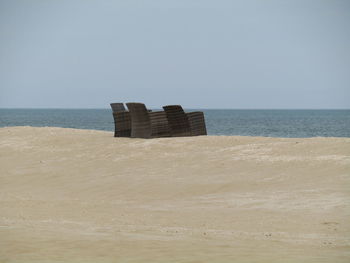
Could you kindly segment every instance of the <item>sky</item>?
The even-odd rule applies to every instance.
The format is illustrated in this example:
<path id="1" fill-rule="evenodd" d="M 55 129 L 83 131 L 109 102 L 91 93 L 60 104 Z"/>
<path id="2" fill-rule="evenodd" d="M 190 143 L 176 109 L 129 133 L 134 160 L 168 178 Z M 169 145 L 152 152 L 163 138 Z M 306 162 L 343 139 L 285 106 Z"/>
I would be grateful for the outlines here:
<path id="1" fill-rule="evenodd" d="M 0 0 L 0 108 L 108 108 L 110 102 L 142 102 L 152 109 L 170 104 L 181 104 L 187 108 L 279 109 L 325 109 L 350 108 L 350 0 L 344 0 L 178 0 L 93 0 Z"/>

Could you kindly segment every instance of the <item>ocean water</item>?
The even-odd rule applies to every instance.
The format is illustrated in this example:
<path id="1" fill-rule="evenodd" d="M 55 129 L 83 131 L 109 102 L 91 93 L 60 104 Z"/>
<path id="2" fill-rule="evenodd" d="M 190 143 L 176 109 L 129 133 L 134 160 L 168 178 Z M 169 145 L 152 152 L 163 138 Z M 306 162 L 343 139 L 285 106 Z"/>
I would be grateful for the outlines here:
<path id="1" fill-rule="evenodd" d="M 231 135 L 254 136 L 283 137 L 350 137 L 350 110 L 216 110 L 210 109 L 204 110 L 208 134 L 211 135 Z M 49 126 L 84 129 L 90 129 L 114 131 L 114 124 L 111 110 L 107 109 L 0 109 L 0 127 L 13 126 Z"/>

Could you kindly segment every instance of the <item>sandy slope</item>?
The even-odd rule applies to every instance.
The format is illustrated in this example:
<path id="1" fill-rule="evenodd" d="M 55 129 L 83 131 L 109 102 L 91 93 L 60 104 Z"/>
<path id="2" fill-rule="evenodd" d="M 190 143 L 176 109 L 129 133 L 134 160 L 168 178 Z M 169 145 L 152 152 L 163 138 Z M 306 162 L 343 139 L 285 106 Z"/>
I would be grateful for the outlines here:
<path id="1" fill-rule="evenodd" d="M 216 136 L 155 139 L 149 140 L 122 138 L 113 138 L 111 132 L 54 128 L 13 127 L 0 129 L 0 262 L 231 262 L 350 262 L 350 138 L 327 138 L 293 139 Z"/>

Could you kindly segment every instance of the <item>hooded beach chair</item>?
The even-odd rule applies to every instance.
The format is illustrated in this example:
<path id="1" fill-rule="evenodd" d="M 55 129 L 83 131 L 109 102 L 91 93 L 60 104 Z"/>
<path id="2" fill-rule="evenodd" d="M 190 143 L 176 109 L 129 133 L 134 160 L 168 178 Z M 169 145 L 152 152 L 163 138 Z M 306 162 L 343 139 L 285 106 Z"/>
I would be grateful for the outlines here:
<path id="1" fill-rule="evenodd" d="M 166 115 L 164 111 L 152 112 L 148 110 L 144 104 L 140 103 L 126 103 L 130 113 L 131 119 L 131 137 L 136 138 L 149 138 L 166 137 L 170 137 L 170 130 L 168 122 Z"/>
<path id="2" fill-rule="evenodd" d="M 188 136 L 207 135 L 206 127 L 205 122 L 204 113 L 200 111 L 194 112 L 185 113 L 181 105 L 168 105 L 163 107 L 165 112 L 170 126 L 171 136 Z"/>
<path id="3" fill-rule="evenodd" d="M 110 105 L 112 109 L 115 127 L 114 137 L 130 137 L 131 135 L 131 123 L 130 114 L 125 108 L 123 103 L 111 103 Z"/>

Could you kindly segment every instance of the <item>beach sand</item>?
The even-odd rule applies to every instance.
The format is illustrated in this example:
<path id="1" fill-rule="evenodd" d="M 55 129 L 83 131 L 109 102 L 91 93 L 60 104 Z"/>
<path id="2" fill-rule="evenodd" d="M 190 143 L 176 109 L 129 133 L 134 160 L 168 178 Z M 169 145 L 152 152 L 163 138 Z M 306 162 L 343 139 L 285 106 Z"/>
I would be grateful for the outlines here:
<path id="1" fill-rule="evenodd" d="M 11 127 L 0 129 L 0 262 L 95 262 L 315 262 L 350 262 L 350 138 L 271 138 L 257 137 L 215 136 L 151 139 L 114 138 L 112 132 L 47 127 Z"/>

